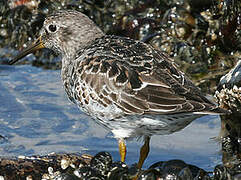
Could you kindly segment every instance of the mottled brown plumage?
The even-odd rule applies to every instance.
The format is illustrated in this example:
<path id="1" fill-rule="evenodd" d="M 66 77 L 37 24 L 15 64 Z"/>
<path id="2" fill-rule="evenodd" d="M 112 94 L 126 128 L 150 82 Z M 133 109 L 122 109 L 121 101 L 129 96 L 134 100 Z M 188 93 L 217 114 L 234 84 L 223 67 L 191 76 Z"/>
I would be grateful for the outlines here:
<path id="1" fill-rule="evenodd" d="M 95 101 L 100 103 L 104 106 L 108 106 L 108 104 L 113 103 L 117 105 L 122 110 L 124 114 L 132 115 L 139 114 L 168 114 L 179 113 L 196 112 L 209 113 L 222 111 L 204 97 L 201 93 L 182 72 L 177 69 L 173 61 L 163 54 L 144 43 L 121 37 L 111 36 L 104 36 L 97 39 L 89 46 L 79 51 L 73 65 L 71 74 L 67 73 L 69 67 L 64 68 L 63 76 L 64 81 L 67 92 L 71 100 L 78 103 L 83 98 L 88 101 L 86 96 L 82 96 L 82 92 L 78 86 L 83 82 L 91 88 L 97 96 L 89 94 Z M 69 78 L 64 75 L 69 74 Z"/>
<path id="2" fill-rule="evenodd" d="M 114 36 L 105 35 L 88 17 L 77 11 L 60 11 L 46 18 L 38 40 L 34 45 L 25 51 L 10 62 L 11 64 L 34 50 L 45 47 L 49 48 L 62 55 L 62 78 L 65 90 L 70 100 L 76 104 L 83 111 L 87 113 L 102 125 L 109 128 L 120 141 L 120 152 L 125 151 L 123 139 L 139 136 L 145 136 L 146 142 L 143 149 L 147 149 L 149 145 L 149 137 L 153 134 L 166 134 L 174 132 L 183 128 L 193 120 L 205 114 L 224 113 L 227 111 L 217 107 L 204 96 L 183 73 L 179 70 L 172 60 L 166 55 L 147 44 L 127 38 Z M 137 167 L 140 167 L 145 160 L 141 157 Z M 125 154 L 121 156 L 124 161 Z"/>

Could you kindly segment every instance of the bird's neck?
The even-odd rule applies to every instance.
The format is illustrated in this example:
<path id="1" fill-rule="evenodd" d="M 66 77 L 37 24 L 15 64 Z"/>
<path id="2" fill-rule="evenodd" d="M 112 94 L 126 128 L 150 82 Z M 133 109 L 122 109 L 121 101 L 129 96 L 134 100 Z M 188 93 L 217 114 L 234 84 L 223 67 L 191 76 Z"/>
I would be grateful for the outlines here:
<path id="1" fill-rule="evenodd" d="M 100 38 L 105 35 L 104 34 L 99 28 L 95 30 L 97 31 L 91 31 L 91 29 L 88 33 L 84 34 L 79 34 L 70 40 L 69 41 L 65 41 L 66 44 L 64 44 L 62 54 L 62 63 L 66 65 L 74 63 L 71 61 L 75 61 L 75 60 L 78 56 L 78 52 L 82 51 L 83 50 L 92 44 L 97 38 Z"/>

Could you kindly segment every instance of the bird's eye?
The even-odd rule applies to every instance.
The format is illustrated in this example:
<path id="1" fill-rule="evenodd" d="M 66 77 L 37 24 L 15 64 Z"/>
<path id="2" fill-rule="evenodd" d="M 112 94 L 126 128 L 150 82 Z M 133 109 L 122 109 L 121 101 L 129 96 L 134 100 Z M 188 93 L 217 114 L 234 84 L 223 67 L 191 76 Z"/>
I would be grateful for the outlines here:
<path id="1" fill-rule="evenodd" d="M 52 24 L 48 26 L 49 31 L 53 33 L 56 32 L 57 28 L 56 25 L 52 25 Z"/>

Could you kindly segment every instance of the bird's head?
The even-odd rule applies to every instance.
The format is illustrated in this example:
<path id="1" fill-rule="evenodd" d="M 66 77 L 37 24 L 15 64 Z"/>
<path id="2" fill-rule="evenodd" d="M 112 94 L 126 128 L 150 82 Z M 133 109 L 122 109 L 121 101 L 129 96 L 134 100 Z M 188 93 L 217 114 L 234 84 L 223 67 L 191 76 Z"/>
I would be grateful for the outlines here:
<path id="1" fill-rule="evenodd" d="M 9 64 L 13 64 L 25 56 L 39 49 L 44 48 L 48 48 L 63 56 L 66 59 L 71 59 L 75 55 L 76 51 L 86 47 L 86 46 L 90 45 L 92 41 L 104 35 L 102 31 L 95 25 L 93 21 L 88 18 L 87 16 L 80 12 L 72 10 L 63 10 L 55 13 L 51 15 L 46 18 L 40 31 L 40 35 L 38 39 L 30 46 L 24 50 L 22 52 L 9 62 Z"/>

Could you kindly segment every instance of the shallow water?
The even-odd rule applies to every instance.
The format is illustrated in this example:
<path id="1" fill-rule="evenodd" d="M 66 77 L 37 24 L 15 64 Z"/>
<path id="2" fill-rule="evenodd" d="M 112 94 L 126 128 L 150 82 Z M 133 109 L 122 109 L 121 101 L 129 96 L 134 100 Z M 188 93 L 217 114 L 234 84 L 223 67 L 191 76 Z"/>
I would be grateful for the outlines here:
<path id="1" fill-rule="evenodd" d="M 60 77 L 60 70 L 45 70 L 27 65 L 16 66 L 0 65 L 0 134 L 7 139 L 0 140 L 0 156 L 34 155 L 38 154 L 43 155 L 53 152 L 64 152 L 69 153 L 74 152 L 95 154 L 101 151 L 106 151 L 110 152 L 116 161 L 119 160 L 119 155 L 117 143 L 110 132 L 97 124 L 87 116 L 78 110 L 78 108 L 70 102 L 65 94 Z M 151 151 L 144 165 L 145 168 L 158 161 L 174 159 L 180 159 L 197 166 L 206 170 L 212 170 L 217 164 L 221 163 L 220 146 L 213 138 L 218 136 L 220 128 L 220 120 L 218 116 L 205 116 L 196 120 L 183 130 L 170 135 L 160 136 L 153 136 L 151 140 Z M 137 161 L 139 156 L 139 148 L 143 143 L 134 140 L 127 142 L 127 164 L 131 165 Z"/>

